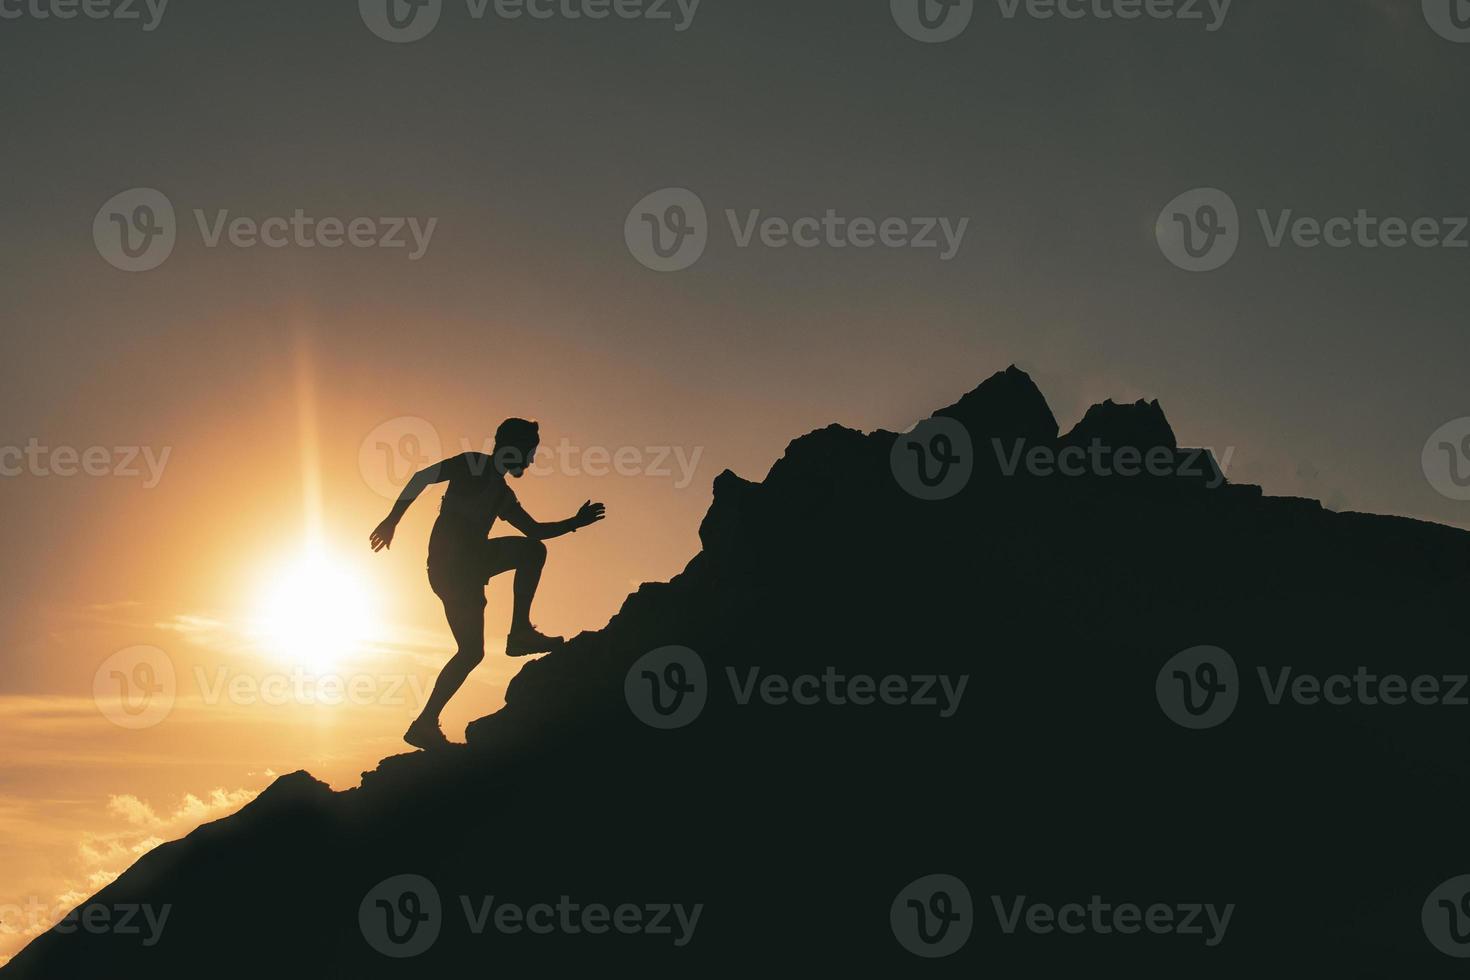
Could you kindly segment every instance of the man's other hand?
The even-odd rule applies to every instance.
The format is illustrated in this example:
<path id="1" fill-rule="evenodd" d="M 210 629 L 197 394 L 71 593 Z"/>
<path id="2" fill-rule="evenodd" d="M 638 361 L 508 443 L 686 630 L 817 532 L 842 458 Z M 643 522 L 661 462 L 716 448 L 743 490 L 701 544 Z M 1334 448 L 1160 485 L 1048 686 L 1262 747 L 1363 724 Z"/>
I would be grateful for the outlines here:
<path id="1" fill-rule="evenodd" d="M 383 521 L 370 535 L 370 543 L 375 553 L 390 547 L 396 530 L 396 522 L 389 518 Z"/>

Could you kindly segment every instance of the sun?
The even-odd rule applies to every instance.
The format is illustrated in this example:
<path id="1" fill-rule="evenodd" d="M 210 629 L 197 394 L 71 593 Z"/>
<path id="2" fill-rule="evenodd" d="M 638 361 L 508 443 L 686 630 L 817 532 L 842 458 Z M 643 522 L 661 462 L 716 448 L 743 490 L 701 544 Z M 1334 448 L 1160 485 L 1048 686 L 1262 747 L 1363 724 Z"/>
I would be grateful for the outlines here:
<path id="1" fill-rule="evenodd" d="M 275 656 L 314 671 L 328 670 L 361 650 L 376 631 L 376 613 L 371 590 L 350 564 L 337 558 L 321 547 L 311 547 L 293 560 L 285 562 L 268 574 L 262 589 L 254 624 L 256 636 Z"/>

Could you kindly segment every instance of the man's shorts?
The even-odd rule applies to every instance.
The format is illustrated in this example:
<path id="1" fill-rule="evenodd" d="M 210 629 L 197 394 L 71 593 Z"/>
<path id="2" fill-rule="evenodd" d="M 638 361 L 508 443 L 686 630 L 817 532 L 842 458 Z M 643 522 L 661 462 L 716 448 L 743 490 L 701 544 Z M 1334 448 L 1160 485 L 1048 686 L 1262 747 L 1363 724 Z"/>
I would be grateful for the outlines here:
<path id="1" fill-rule="evenodd" d="M 498 537 L 477 542 L 450 559 L 431 561 L 428 566 L 428 578 L 434 593 L 447 605 L 461 605 L 473 603 L 482 608 L 486 605 L 485 587 L 491 577 L 517 567 L 529 540 L 523 537 Z"/>

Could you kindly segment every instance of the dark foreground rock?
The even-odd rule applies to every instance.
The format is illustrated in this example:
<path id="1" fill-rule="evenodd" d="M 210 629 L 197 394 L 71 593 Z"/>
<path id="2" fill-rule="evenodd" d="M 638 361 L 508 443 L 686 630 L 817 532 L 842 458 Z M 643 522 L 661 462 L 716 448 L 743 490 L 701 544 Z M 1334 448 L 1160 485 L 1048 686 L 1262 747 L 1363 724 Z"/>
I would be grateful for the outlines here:
<path id="1" fill-rule="evenodd" d="M 1157 403 L 1099 406 L 1065 436 L 1029 377 L 1011 368 L 939 413 L 971 436 L 974 472 L 960 492 L 926 501 L 903 490 L 893 468 L 895 434 L 830 427 L 795 440 L 760 484 L 722 473 L 701 532 L 703 549 L 672 582 L 643 585 L 608 625 L 525 667 L 510 685 L 505 709 L 470 726 L 464 750 L 387 758 L 353 790 L 335 794 L 302 772 L 283 777 L 244 811 L 154 850 L 93 901 L 172 906 L 161 940 L 83 931 L 42 936 L 12 962 L 5 977 L 438 976 L 581 970 L 703 974 L 859 970 L 865 975 L 1062 975 L 1430 977 L 1462 966 L 1432 947 L 1420 915 L 1433 889 L 1470 868 L 1462 821 L 1470 710 L 1454 678 L 1468 671 L 1462 618 L 1470 575 L 1470 535 L 1404 519 L 1328 512 L 1312 501 L 1276 499 L 1223 480 L 1206 455 L 1198 474 L 1070 475 L 1002 465 L 1018 449 L 1090 449 L 1114 464 L 1123 448 L 1187 459 Z M 702 665 L 704 708 L 683 728 L 657 729 L 639 718 L 668 719 L 638 699 L 656 693 L 673 706 L 672 681 L 696 687 Z M 899 939 L 947 911 L 965 944 L 944 959 L 918 959 Z M 936 873 L 955 877 L 970 892 L 896 903 L 909 883 Z M 1202 708 L 1211 682 L 1234 711 L 1171 719 L 1161 699 Z M 1236 676 L 1186 660 L 1170 658 L 1204 644 L 1229 653 Z M 1329 677 L 1336 704 L 1299 702 Z M 1470 928 L 1458 909 L 1430 903 L 1431 915 Z M 646 655 L 672 644 L 698 654 L 678 661 Z"/>

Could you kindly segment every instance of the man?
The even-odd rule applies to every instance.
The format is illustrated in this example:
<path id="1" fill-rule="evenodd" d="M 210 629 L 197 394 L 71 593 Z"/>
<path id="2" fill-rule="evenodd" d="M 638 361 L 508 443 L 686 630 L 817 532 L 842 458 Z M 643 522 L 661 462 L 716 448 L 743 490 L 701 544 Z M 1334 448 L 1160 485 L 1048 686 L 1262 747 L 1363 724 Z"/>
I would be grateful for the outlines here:
<path id="1" fill-rule="evenodd" d="M 431 535 L 428 552 L 428 578 L 442 605 L 459 649 L 441 672 L 423 710 L 404 736 L 406 743 L 427 750 L 450 744 L 441 729 L 438 716 L 484 655 L 485 587 L 491 577 L 514 568 L 513 611 L 505 652 L 510 657 L 550 651 L 565 641 L 543 635 L 530 622 L 530 609 L 546 558 L 544 542 L 604 519 L 604 504 L 585 502 L 574 517 L 554 523 L 538 523 L 524 511 L 504 477 L 520 478 L 532 462 L 539 443 L 538 423 L 511 417 L 498 426 L 493 454 L 466 452 L 414 474 L 387 517 L 369 536 L 374 553 L 390 547 L 397 526 L 407 509 L 430 484 L 448 482 Z M 524 537 L 487 538 L 497 516 L 522 533 Z"/>

